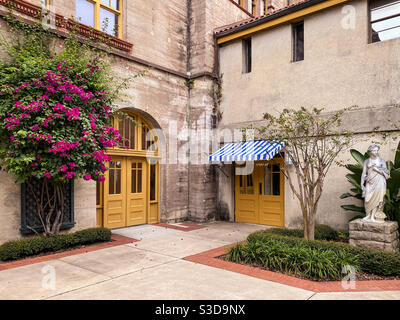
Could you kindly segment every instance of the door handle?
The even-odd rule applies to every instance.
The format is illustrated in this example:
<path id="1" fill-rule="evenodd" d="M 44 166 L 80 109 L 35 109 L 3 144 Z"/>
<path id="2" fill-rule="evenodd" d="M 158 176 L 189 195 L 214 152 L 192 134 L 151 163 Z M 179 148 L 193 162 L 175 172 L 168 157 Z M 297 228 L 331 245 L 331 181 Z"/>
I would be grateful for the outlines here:
<path id="1" fill-rule="evenodd" d="M 259 183 L 259 195 L 262 195 L 262 183 Z"/>

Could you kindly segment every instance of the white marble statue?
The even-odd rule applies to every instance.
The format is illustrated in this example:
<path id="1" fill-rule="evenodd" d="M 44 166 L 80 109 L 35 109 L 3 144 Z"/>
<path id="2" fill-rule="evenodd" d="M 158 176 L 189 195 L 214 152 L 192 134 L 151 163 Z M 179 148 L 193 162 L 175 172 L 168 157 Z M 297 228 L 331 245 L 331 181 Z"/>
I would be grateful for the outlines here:
<path id="1" fill-rule="evenodd" d="M 386 181 L 390 176 L 386 163 L 383 159 L 379 157 L 379 145 L 373 144 L 368 149 L 370 156 L 364 163 L 364 165 L 361 180 L 361 184 L 362 188 L 366 214 L 366 217 L 362 220 L 373 222 L 384 222 L 386 216 L 383 211 L 384 203 L 384 197 L 386 193 Z"/>

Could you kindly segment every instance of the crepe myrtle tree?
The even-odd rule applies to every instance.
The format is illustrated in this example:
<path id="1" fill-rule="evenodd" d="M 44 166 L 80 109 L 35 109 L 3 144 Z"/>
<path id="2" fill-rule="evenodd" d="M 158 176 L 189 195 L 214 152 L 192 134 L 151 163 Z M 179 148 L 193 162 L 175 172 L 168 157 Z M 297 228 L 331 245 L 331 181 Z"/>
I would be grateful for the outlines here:
<path id="1" fill-rule="evenodd" d="M 352 133 L 341 128 L 342 118 L 343 114 L 353 107 L 340 110 L 332 113 L 322 114 L 324 109 L 308 109 L 303 107 L 299 109 L 284 109 L 277 117 L 268 113 L 263 114 L 267 124 L 258 130 L 266 139 L 283 141 L 285 144 L 286 155 L 293 165 L 294 170 L 286 169 L 282 169 L 284 174 L 288 181 L 291 189 L 299 201 L 303 218 L 304 230 L 304 239 L 314 240 L 315 222 L 319 202 L 323 192 L 325 177 L 338 155 L 344 150 L 348 148 L 352 141 Z"/>
<path id="2" fill-rule="evenodd" d="M 8 54 L 0 63 L 0 163 L 3 170 L 13 175 L 17 183 L 27 183 L 27 195 L 34 198 L 39 219 L 44 230 L 43 234 L 47 236 L 59 233 L 63 221 L 66 192 L 65 184 L 69 181 L 79 178 L 101 182 L 105 181 L 106 164 L 110 159 L 105 149 L 123 145 L 119 132 L 110 126 L 110 115 L 115 112 L 114 103 L 119 91 L 128 85 L 126 79 L 116 79 L 110 70 L 109 58 L 101 51 L 96 50 L 79 42 L 77 37 L 72 35 L 64 41 L 63 48 L 58 54 L 53 49 L 51 36 L 40 26 L 20 26 L 14 21 L 10 26 L 11 31 L 16 30 L 19 36 L 13 42 L 1 41 L 2 47 Z M 41 179 L 41 190 L 33 190 L 32 179 Z"/>

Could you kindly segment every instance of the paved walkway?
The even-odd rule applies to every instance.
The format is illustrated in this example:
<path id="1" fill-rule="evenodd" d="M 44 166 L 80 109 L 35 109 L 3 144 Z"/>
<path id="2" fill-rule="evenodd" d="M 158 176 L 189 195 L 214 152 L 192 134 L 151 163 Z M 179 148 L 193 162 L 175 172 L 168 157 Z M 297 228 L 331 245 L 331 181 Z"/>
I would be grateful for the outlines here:
<path id="1" fill-rule="evenodd" d="M 160 299 L 164 300 L 175 299 L 213 299 L 217 300 L 234 299 L 380 299 L 400 299 L 400 291 L 382 292 L 327 293 L 317 293 L 225 270 L 215 268 L 183 260 L 184 257 L 216 248 L 245 239 L 249 233 L 264 228 L 264 226 L 249 224 L 218 222 L 206 223 L 204 228 L 187 232 L 153 226 L 144 226 L 115 230 L 117 234 L 142 240 L 138 242 L 62 258 L 8 270 L 0 271 L 0 299 Z"/>

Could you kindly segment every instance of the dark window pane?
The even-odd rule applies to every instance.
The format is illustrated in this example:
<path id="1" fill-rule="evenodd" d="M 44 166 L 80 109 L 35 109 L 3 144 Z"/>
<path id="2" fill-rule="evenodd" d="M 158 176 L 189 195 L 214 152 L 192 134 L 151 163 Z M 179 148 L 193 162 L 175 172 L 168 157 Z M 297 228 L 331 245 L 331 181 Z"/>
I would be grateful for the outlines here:
<path id="1" fill-rule="evenodd" d="M 274 164 L 272 167 L 273 172 L 280 172 L 280 164 Z"/>
<path id="2" fill-rule="evenodd" d="M 142 170 L 138 170 L 137 173 L 138 178 L 137 179 L 138 182 L 137 187 L 137 193 L 142 193 Z"/>
<path id="3" fill-rule="evenodd" d="M 156 200 L 156 165 L 151 165 L 150 168 L 150 200 L 152 201 Z"/>
<path id="4" fill-rule="evenodd" d="M 247 175 L 247 185 L 248 187 L 252 187 L 253 185 L 253 178 L 251 174 L 249 175 Z"/>
<path id="5" fill-rule="evenodd" d="M 121 194 L 121 170 L 116 170 L 116 188 L 115 193 L 117 194 Z"/>
<path id="6" fill-rule="evenodd" d="M 297 24 L 293 25 L 293 61 L 299 61 L 304 60 L 304 23 L 302 22 Z"/>
<path id="7" fill-rule="evenodd" d="M 109 172 L 109 193 L 110 195 L 115 194 L 115 187 L 114 189 L 115 181 L 115 169 L 110 169 Z"/>
<path id="8" fill-rule="evenodd" d="M 136 169 L 134 169 L 132 170 L 131 185 L 131 193 L 137 193 L 136 183 L 137 181 Z"/>
<path id="9" fill-rule="evenodd" d="M 148 129 L 144 124 L 142 127 L 142 150 L 146 150 L 146 144 Z"/>
<path id="10" fill-rule="evenodd" d="M 280 195 L 280 173 L 273 173 L 272 180 L 272 185 L 273 183 L 272 189 L 273 195 L 278 196 Z"/>
<path id="11" fill-rule="evenodd" d="M 96 185 L 96 205 L 101 205 L 101 186 L 99 182 L 97 182 Z"/>
<path id="12" fill-rule="evenodd" d="M 130 121 L 130 147 L 131 149 L 135 149 L 135 129 L 133 121 Z"/>
<path id="13" fill-rule="evenodd" d="M 119 116 L 119 135 L 123 138 L 125 138 L 124 131 L 124 120 L 122 116 L 120 114 Z M 125 146 L 126 142 L 126 141 L 124 140 L 123 142 Z"/>
<path id="14" fill-rule="evenodd" d="M 126 143 L 127 146 L 130 146 L 130 120 L 127 118 L 125 118 L 124 126 L 125 134 L 125 138 L 127 142 Z"/>
<path id="15" fill-rule="evenodd" d="M 252 41 L 250 37 L 249 39 L 247 39 L 243 40 L 243 64 L 244 62 L 243 69 L 243 73 L 250 73 L 252 69 Z"/>

